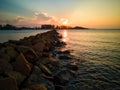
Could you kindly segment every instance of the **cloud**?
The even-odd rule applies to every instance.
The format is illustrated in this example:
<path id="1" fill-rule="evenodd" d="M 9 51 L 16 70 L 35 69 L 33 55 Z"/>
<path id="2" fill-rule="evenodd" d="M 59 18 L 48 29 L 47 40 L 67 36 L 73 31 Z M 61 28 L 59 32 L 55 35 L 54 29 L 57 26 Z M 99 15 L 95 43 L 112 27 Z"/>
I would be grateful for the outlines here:
<path id="1" fill-rule="evenodd" d="M 17 16 L 15 19 L 11 20 L 0 20 L 0 23 L 3 24 L 14 24 L 15 25 L 25 21 L 25 18 L 21 16 Z"/>
<path id="2" fill-rule="evenodd" d="M 20 22 L 25 21 L 25 18 L 21 16 L 17 16 L 15 20 L 15 22 Z"/>
<path id="3" fill-rule="evenodd" d="M 48 13 L 41 13 L 35 12 L 35 16 L 37 20 L 40 20 L 45 21 L 51 19 L 51 17 L 46 14 Z"/>
<path id="4" fill-rule="evenodd" d="M 52 24 L 57 25 L 62 23 L 60 22 L 66 20 L 64 19 L 60 20 L 62 19 L 56 17 L 43 12 L 35 12 L 31 18 L 20 16 L 13 17 L 15 18 L 11 20 L 12 19 L 6 20 L 0 20 L 0 24 L 8 24 L 6 23 L 18 26 L 40 26 L 42 24 Z"/>
<path id="5" fill-rule="evenodd" d="M 54 16 L 48 15 L 47 13 L 41 12 L 35 12 L 34 17 L 35 15 L 35 20 L 40 23 L 43 24 L 56 24 L 56 23 L 58 19 Z"/>

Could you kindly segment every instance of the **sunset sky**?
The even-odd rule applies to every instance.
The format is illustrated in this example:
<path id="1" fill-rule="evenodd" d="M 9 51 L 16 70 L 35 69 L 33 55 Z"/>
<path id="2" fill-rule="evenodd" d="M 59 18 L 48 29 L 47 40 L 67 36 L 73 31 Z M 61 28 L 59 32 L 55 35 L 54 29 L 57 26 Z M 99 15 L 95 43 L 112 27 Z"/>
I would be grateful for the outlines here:
<path id="1" fill-rule="evenodd" d="M 66 24 L 71 26 L 75 26 L 77 25 L 86 27 L 91 28 L 120 28 L 120 0 L 1 0 L 0 3 L 0 24 L 5 24 L 7 23 L 19 26 L 39 26 L 42 24 L 52 24 L 59 25 Z"/>

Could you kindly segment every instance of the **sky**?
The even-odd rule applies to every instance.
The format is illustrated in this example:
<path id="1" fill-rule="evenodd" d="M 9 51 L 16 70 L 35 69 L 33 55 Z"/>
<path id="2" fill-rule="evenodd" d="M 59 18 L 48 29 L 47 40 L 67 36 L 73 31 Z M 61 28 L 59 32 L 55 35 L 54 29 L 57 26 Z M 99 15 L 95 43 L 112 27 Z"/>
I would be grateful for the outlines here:
<path id="1" fill-rule="evenodd" d="M 7 24 L 5 23 L 12 24 L 18 26 L 39 26 L 42 24 L 52 24 L 59 25 L 78 26 L 82 26 L 90 28 L 120 28 L 120 0 L 0 0 L 0 24 Z"/>

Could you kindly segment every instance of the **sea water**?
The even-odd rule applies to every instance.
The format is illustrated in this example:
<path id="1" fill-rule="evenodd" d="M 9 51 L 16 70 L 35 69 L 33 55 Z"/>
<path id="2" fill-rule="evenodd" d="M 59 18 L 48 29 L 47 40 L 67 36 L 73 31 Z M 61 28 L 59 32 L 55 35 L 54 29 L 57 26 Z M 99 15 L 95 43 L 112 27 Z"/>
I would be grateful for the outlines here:
<path id="1" fill-rule="evenodd" d="M 71 52 L 70 54 L 77 59 L 79 69 L 78 69 L 77 73 L 77 77 L 69 82 L 67 89 L 70 90 L 120 90 L 120 30 L 59 30 L 61 31 L 57 31 L 63 36 L 62 40 L 67 43 L 65 49 L 71 50 Z M 42 33 L 48 30 L 22 30 L 18 31 L 14 30 L 1 30 L 0 33 L 0 43 L 5 42 L 9 40 L 18 40 L 22 38 L 27 37 L 31 35 L 35 35 L 39 33 Z"/>
<path id="2" fill-rule="evenodd" d="M 73 79 L 69 85 L 68 90 L 120 90 L 120 30 L 63 30 L 59 32 L 61 33 L 63 37 L 63 42 L 64 40 L 67 44 L 67 46 L 65 48 L 69 50 L 72 50 L 71 55 L 72 55 L 77 58 L 78 58 L 78 60 L 79 66 L 78 64 L 79 69 L 78 72 L 77 77 L 74 81 Z"/>

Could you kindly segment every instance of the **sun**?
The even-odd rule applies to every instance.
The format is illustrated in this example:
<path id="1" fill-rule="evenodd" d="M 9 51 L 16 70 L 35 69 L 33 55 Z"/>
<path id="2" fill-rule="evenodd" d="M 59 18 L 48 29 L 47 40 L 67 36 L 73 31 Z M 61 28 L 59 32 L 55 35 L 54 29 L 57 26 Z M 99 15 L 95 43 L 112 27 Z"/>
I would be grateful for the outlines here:
<path id="1" fill-rule="evenodd" d="M 66 26 L 68 25 L 68 19 L 66 19 L 61 23 Z"/>

